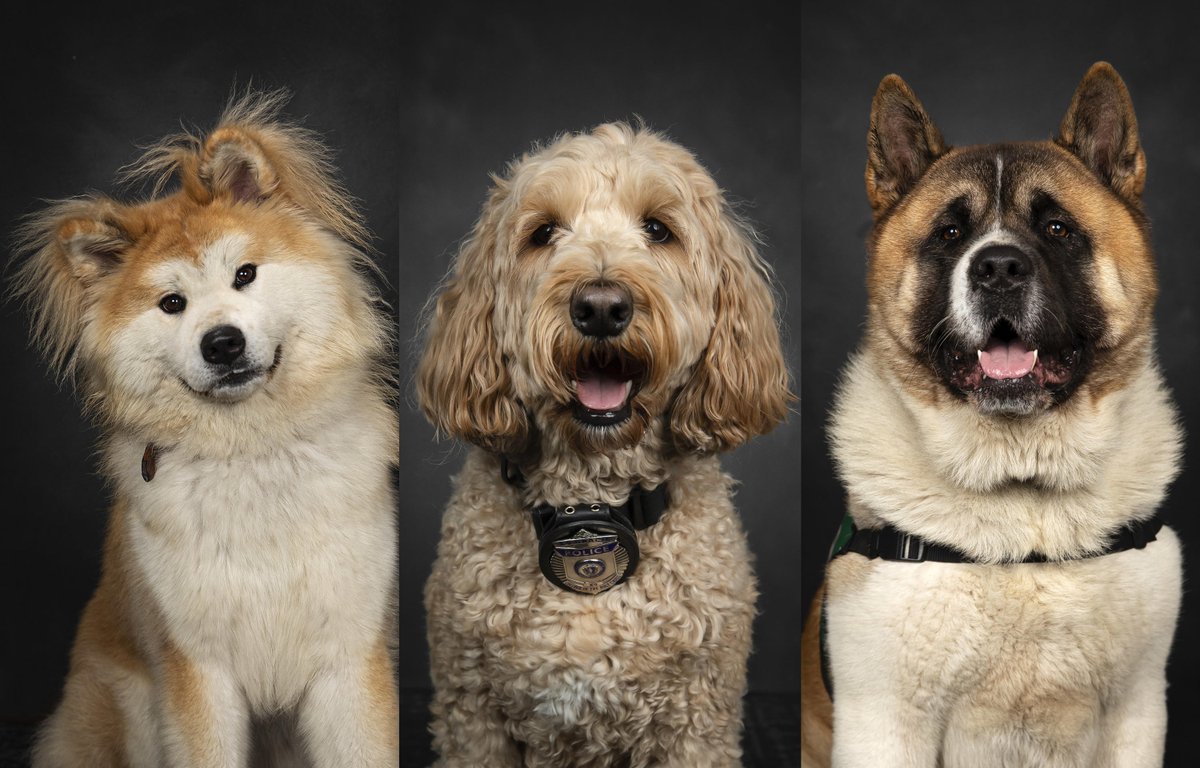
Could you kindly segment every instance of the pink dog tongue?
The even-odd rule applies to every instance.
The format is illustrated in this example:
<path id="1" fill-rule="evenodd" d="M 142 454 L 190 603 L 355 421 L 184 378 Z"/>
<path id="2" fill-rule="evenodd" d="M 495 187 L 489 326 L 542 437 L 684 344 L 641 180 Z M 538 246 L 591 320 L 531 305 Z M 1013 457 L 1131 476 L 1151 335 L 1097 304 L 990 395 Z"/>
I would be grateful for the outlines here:
<path id="1" fill-rule="evenodd" d="M 1019 378 L 1029 373 L 1036 363 L 1036 351 L 1031 351 L 1019 338 L 1006 342 L 996 339 L 991 341 L 985 349 L 980 351 L 979 362 L 986 376 L 996 380 Z"/>
<path id="2" fill-rule="evenodd" d="M 612 377 L 601 371 L 592 371 L 585 374 L 576 381 L 576 394 L 579 401 L 582 405 L 591 410 L 602 411 L 619 409 L 624 403 L 629 390 L 629 381 Z"/>

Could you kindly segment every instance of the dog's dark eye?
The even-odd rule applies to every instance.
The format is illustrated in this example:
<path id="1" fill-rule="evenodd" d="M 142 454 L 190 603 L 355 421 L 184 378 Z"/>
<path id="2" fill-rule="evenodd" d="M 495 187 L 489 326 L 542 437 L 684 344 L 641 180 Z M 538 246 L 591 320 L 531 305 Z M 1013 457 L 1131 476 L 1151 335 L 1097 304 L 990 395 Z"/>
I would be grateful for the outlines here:
<path id="1" fill-rule="evenodd" d="M 256 277 L 256 266 L 253 264 L 244 264 L 236 270 L 233 287 L 239 289 L 253 282 Z"/>
<path id="2" fill-rule="evenodd" d="M 669 241 L 673 235 L 664 223 L 654 218 L 647 218 L 643 225 L 643 229 L 651 242 L 660 244 Z"/>
<path id="3" fill-rule="evenodd" d="M 182 312 L 185 308 L 187 303 L 185 298 L 178 294 L 169 294 L 160 300 L 159 306 L 162 311 L 168 314 L 176 314 Z"/>
<path id="4" fill-rule="evenodd" d="M 1060 238 L 1065 238 L 1070 234 L 1070 230 L 1068 228 L 1063 222 L 1056 220 L 1051 220 L 1045 227 L 1046 232 L 1053 237 Z"/>
<path id="5" fill-rule="evenodd" d="M 530 237 L 530 242 L 539 247 L 548 245 L 556 229 L 555 223 L 547 223 L 540 226 L 534 231 Z"/>
<path id="6" fill-rule="evenodd" d="M 952 241 L 961 238 L 962 232 L 960 228 L 954 225 L 949 225 L 941 230 L 940 234 L 940 238 L 945 241 Z"/>

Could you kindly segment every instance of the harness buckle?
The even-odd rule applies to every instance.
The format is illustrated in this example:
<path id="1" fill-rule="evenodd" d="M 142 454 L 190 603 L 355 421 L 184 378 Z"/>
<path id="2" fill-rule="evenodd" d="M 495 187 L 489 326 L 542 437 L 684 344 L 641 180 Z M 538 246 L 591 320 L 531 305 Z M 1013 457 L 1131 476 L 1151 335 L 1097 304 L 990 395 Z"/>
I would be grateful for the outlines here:
<path id="1" fill-rule="evenodd" d="M 905 533 L 900 536 L 897 542 L 896 548 L 895 559 L 908 562 L 923 562 L 924 560 L 926 546 L 925 541 L 920 537 Z"/>

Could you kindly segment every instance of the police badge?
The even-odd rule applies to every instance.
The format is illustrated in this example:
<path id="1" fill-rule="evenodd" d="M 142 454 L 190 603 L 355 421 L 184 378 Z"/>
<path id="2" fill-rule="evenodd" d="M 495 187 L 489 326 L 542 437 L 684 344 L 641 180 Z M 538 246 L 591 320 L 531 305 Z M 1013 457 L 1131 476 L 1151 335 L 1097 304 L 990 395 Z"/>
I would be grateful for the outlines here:
<path id="1" fill-rule="evenodd" d="M 621 515 L 613 515 L 611 506 L 604 504 L 590 504 L 585 506 L 572 505 L 556 508 L 539 535 L 539 563 L 542 571 L 550 581 L 563 588 L 583 594 L 598 594 L 623 581 L 636 570 L 639 554 L 636 536 L 631 523 Z"/>
<path id="2" fill-rule="evenodd" d="M 578 532 L 578 538 L 564 539 L 555 542 L 550 567 L 561 580 L 571 580 L 572 586 L 576 586 L 571 574 L 603 588 L 610 586 L 609 580 L 618 578 L 627 570 L 629 563 L 629 551 L 620 546 L 618 535 L 600 535 L 583 529 Z"/>
<path id="3" fill-rule="evenodd" d="M 636 570 L 640 554 L 636 532 L 656 523 L 666 507 L 666 486 L 660 486 L 650 492 L 637 487 L 627 503 L 616 507 L 603 503 L 576 504 L 557 507 L 546 504 L 534 508 L 531 513 L 534 526 L 539 538 L 539 566 L 546 578 L 559 587 L 581 594 L 595 595 L 613 588 L 630 577 Z"/>
<path id="4" fill-rule="evenodd" d="M 582 503 L 559 506 L 543 503 L 529 510 L 538 541 L 540 570 L 549 581 L 559 587 L 580 594 L 595 595 L 615 587 L 633 575 L 640 557 L 636 531 L 644 530 L 659 522 L 669 503 L 668 486 L 664 483 L 650 490 L 635 486 L 624 504 L 615 507 L 606 503 Z M 506 483 L 520 489 L 526 486 L 525 476 L 506 457 L 500 456 L 500 474 Z"/>

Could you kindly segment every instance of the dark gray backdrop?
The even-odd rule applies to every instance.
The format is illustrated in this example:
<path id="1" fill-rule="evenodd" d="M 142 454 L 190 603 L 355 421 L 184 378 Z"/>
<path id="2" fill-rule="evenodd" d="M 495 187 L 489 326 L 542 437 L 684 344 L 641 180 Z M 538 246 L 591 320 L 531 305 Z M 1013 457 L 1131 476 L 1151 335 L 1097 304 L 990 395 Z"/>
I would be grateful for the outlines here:
<path id="1" fill-rule="evenodd" d="M 1171 490 L 1166 513 L 1183 540 L 1188 573 L 1197 573 L 1200 527 L 1193 514 L 1200 496 L 1200 482 L 1194 469 L 1200 458 L 1200 397 L 1195 383 L 1200 373 L 1200 327 L 1196 299 L 1200 278 L 1194 231 L 1200 207 L 1195 191 L 1200 165 L 1200 51 L 1191 34 L 1195 24 L 1172 3 L 970 3 L 918 2 L 808 4 L 802 16 L 802 290 L 803 590 L 805 605 L 819 582 L 827 549 L 843 512 L 842 491 L 833 476 L 823 432 L 836 374 L 857 342 L 865 312 L 865 239 L 871 219 L 863 184 L 866 132 L 871 100 L 879 80 L 890 71 L 901 74 L 914 89 L 950 144 L 1049 138 L 1055 132 L 1079 80 L 1095 60 L 1108 60 L 1117 68 L 1131 91 L 1149 167 L 1145 199 L 1159 261 L 1161 289 L 1158 311 L 1160 356 L 1189 434 L 1184 472 Z M 1168 765 L 1184 765 L 1183 748 L 1197 721 L 1200 685 L 1195 649 L 1200 645 L 1200 601 L 1195 590 L 1187 590 L 1170 668 Z"/>
<path id="2" fill-rule="evenodd" d="M 561 3 L 490 4 L 487 11 L 449 6 L 410 18 L 421 34 L 414 50 L 414 87 L 404 89 L 401 170 L 401 334 L 415 337 L 420 306 L 448 268 L 456 246 L 474 222 L 489 186 L 488 172 L 499 172 L 535 140 L 637 115 L 694 151 L 732 197 L 747 204 L 744 210 L 768 242 L 762 253 L 774 266 L 784 293 L 798 296 L 798 58 L 794 25 L 736 4 L 702 2 L 671 10 L 654 3 L 590 5 Z M 795 589 L 799 502 L 799 427 L 794 416 L 787 424 L 728 456 L 723 465 L 743 483 L 736 497 L 757 559 L 761 593 L 750 673 L 752 690 L 797 691 L 800 608 Z M 442 510 L 465 451 L 448 442 L 436 443 L 431 429 L 415 411 L 402 409 L 401 442 L 404 536 L 401 542 L 401 687 L 429 687 L 421 592 L 433 559 Z M 414 343 L 401 367 L 410 378 L 420 346 Z M 789 360 L 795 368 L 799 339 L 785 334 Z M 784 322 L 795 329 L 796 305 L 785 300 Z"/>
<path id="3" fill-rule="evenodd" d="M 538 4 L 480 14 L 446 6 L 433 17 L 379 3 L 350 3 L 320 15 L 293 6 L 287 15 L 259 4 L 132 10 L 24 22 L 0 50 L 6 76 L 0 127 L 6 174 L 0 189 L 0 230 L 36 207 L 35 200 L 109 189 L 113 170 L 137 155 L 132 145 L 176 129 L 178 119 L 209 126 L 234 82 L 291 87 L 297 95 L 288 111 L 328 137 L 350 189 L 361 198 L 392 278 L 400 256 L 398 307 L 402 340 L 414 338 L 417 312 L 479 210 L 488 178 L 535 139 L 637 114 L 695 150 L 763 232 L 783 290 L 789 359 L 798 360 L 803 319 L 803 417 L 727 457 L 725 466 L 744 483 L 739 497 L 764 588 L 750 680 L 756 690 L 794 691 L 800 604 L 796 584 L 800 498 L 804 508 L 804 603 L 815 586 L 829 536 L 841 512 L 841 492 L 831 475 L 822 428 L 836 371 L 856 342 L 863 313 L 863 241 L 870 218 L 862 187 L 863 142 L 871 94 L 885 72 L 905 74 L 952 143 L 1049 136 L 1077 83 L 1091 61 L 1105 57 L 1117 66 L 1132 90 L 1150 163 L 1147 198 L 1161 264 L 1160 353 L 1190 429 L 1188 465 L 1197 454 L 1197 269 L 1188 229 L 1197 211 L 1192 189 L 1200 163 L 1196 132 L 1198 52 L 1187 36 L 1190 21 L 1144 4 L 1105 13 L 1094 5 L 991 5 L 909 3 L 805 8 L 801 27 L 784 14 L 695 3 L 685 13 L 610 4 L 593 17 L 573 6 Z M 38 718 L 56 699 L 78 613 L 94 586 L 106 498 L 92 468 L 93 440 L 70 393 L 57 390 L 25 343 L 24 317 L 8 304 L 0 306 L 1 395 L 9 402 L 0 544 L 0 721 Z M 406 405 L 402 410 L 402 683 L 410 688 L 428 685 L 419 592 L 432 557 L 440 510 L 462 452 L 434 442 L 427 426 Z M 1195 720 L 1197 685 L 1197 599 L 1188 593 L 1171 669 L 1171 749 Z M 1186 471 L 1173 488 L 1169 511 L 1187 546 L 1200 535 L 1191 517 L 1198 491 L 1194 473 Z M 804 313 L 801 319 L 798 248 L 804 245 Z M 413 346 L 401 346 L 402 376 L 411 374 Z M 800 189 L 804 196 L 804 237 L 800 240 Z M 801 497 L 800 467 L 809 470 Z"/>
<path id="4" fill-rule="evenodd" d="M 116 168 L 139 156 L 136 147 L 178 130 L 181 122 L 211 128 L 234 86 L 289 87 L 295 95 L 286 113 L 321 133 L 333 149 L 346 186 L 360 199 L 392 286 L 388 293 L 394 304 L 397 272 L 397 173 L 400 69 L 399 20 L 394 4 L 343 2 L 334 10 L 317 13 L 292 4 L 251 3 L 107 8 L 90 15 L 59 7 L 52 18 L 23 17 L 23 25 L 10 24 L 0 54 L 4 73 L 0 130 L 4 175 L 0 188 L 0 232 L 5 262 L 13 224 L 19 217 L 39 208 L 38 198 L 63 198 L 90 190 L 111 191 Z M 96 434 L 88 427 L 70 390 L 57 388 L 26 341 L 26 318 L 12 302 L 0 304 L 0 396 L 5 404 L 4 448 L 0 477 L 0 723 L 30 721 L 47 713 L 59 696 L 78 616 L 96 584 L 107 497 L 95 472 L 93 450 Z"/>

